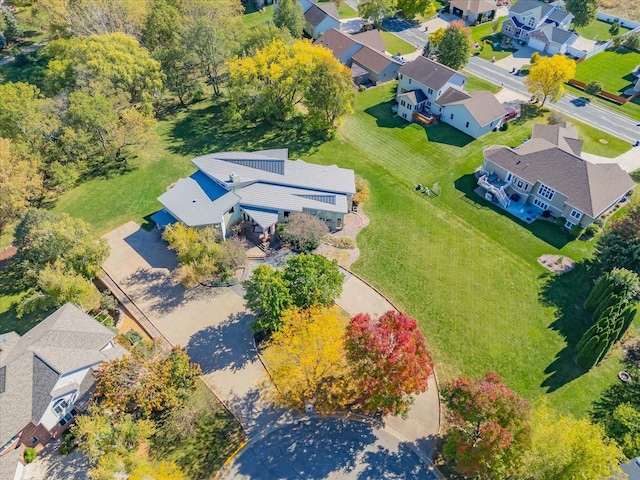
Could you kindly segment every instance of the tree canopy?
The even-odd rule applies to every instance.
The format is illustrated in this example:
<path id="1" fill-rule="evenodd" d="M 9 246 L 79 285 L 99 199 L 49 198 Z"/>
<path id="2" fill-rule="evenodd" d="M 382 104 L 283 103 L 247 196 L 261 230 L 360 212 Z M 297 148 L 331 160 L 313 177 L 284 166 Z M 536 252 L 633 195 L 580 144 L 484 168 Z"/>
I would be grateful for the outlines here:
<path id="1" fill-rule="evenodd" d="M 365 20 L 372 21 L 378 25 L 385 18 L 393 15 L 397 8 L 397 0 L 361 0 L 357 6 L 358 14 Z"/>
<path id="2" fill-rule="evenodd" d="M 283 271 L 273 269 L 267 264 L 256 267 L 251 277 L 243 282 L 246 304 L 248 309 L 256 314 L 257 318 L 252 325 L 253 330 L 257 332 L 271 332 L 279 330 L 282 324 L 281 313 L 291 307 L 293 303 L 289 289 L 289 283 L 285 280 Z"/>
<path id="3" fill-rule="evenodd" d="M 555 55 L 551 57 L 541 57 L 531 68 L 529 73 L 524 82 L 529 91 L 537 97 L 542 99 L 542 106 L 546 101 L 548 97 L 553 101 L 558 101 L 563 94 L 565 82 L 574 77 L 576 66 L 575 61 L 563 55 Z"/>
<path id="4" fill-rule="evenodd" d="M 279 233 L 283 240 L 297 250 L 303 252 L 309 252 L 317 248 L 323 237 L 330 232 L 325 222 L 305 212 L 295 212 L 290 217 L 283 225 Z"/>
<path id="5" fill-rule="evenodd" d="M 302 38 L 304 25 L 306 21 L 304 17 L 302 6 L 298 0 L 279 0 L 275 9 L 273 18 L 273 22 L 275 26 L 281 29 L 286 28 L 294 38 Z"/>
<path id="6" fill-rule="evenodd" d="M 430 352 L 427 350 L 424 338 L 415 320 L 400 312 L 389 311 L 377 318 L 373 318 L 368 314 L 358 314 L 351 319 L 345 335 L 345 347 L 349 364 L 353 370 L 355 387 L 358 397 L 358 402 L 368 413 L 397 414 L 405 414 L 412 402 L 411 395 L 426 391 L 429 377 L 433 374 L 433 363 Z"/>
<path id="7" fill-rule="evenodd" d="M 469 28 L 461 21 L 455 21 L 450 23 L 448 27 L 437 42 L 437 49 L 436 54 L 438 62 L 457 71 L 467 64 L 471 51 L 471 33 Z"/>
<path id="8" fill-rule="evenodd" d="M 627 269 L 640 274 L 640 205 L 635 205 L 623 216 L 615 219 L 610 222 L 608 227 L 600 237 L 596 245 L 594 260 L 595 266 L 598 271 L 602 273 L 607 272 L 617 267 Z"/>
<path id="9" fill-rule="evenodd" d="M 397 8 L 402 10 L 404 17 L 410 20 L 414 19 L 418 15 L 423 15 L 432 14 L 436 11 L 431 0 L 397 0 Z"/>
<path id="10" fill-rule="evenodd" d="M 577 27 L 582 27 L 586 26 L 596 19 L 598 7 L 598 0 L 566 0 L 565 9 L 574 15 L 573 24 Z"/>
<path id="11" fill-rule="evenodd" d="M 289 284 L 289 289 L 293 304 L 299 308 L 304 309 L 314 306 L 330 306 L 342 292 L 343 277 L 340 272 L 336 261 L 331 261 L 321 255 L 301 254 L 290 258 L 287 263 L 284 270 L 284 278 Z"/>

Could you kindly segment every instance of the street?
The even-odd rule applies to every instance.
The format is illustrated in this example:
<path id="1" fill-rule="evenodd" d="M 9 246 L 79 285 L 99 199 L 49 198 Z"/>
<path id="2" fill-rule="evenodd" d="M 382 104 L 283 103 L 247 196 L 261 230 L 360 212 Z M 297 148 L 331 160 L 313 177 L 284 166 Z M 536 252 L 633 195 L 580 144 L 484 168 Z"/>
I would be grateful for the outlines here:
<path id="1" fill-rule="evenodd" d="M 565 115 L 576 119 L 627 141 L 633 144 L 640 139 L 640 129 L 637 125 L 638 122 L 629 117 L 619 114 L 579 97 L 566 93 L 557 103 L 551 103 L 548 99 L 545 105 Z M 495 84 L 513 90 L 526 96 L 530 95 L 523 83 L 524 77 L 516 76 L 489 62 L 476 57 L 472 57 L 464 70 L 478 77 Z"/>

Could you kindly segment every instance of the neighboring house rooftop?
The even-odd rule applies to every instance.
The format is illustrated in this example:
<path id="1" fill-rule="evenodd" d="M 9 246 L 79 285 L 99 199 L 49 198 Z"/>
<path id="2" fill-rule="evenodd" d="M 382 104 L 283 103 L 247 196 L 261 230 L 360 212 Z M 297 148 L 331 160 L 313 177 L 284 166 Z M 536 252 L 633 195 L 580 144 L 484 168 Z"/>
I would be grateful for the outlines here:
<path id="1" fill-rule="evenodd" d="M 530 37 L 539 39 L 548 43 L 555 43 L 561 45 L 566 43 L 570 44 L 574 43 L 578 36 L 576 33 L 559 28 L 550 23 L 547 23 L 532 33 Z"/>
<path id="2" fill-rule="evenodd" d="M 423 56 L 419 56 L 413 61 L 407 63 L 400 68 L 398 72 L 434 90 L 438 90 L 448 82 L 454 76 L 459 73 L 454 70 L 439 63 L 426 58 Z"/>
<path id="3" fill-rule="evenodd" d="M 565 122 L 561 122 L 554 125 L 534 124 L 531 139 L 540 138 L 556 146 L 569 153 L 579 156 L 581 156 L 583 141 L 578 139 L 578 131 L 571 125 Z"/>
<path id="4" fill-rule="evenodd" d="M 356 43 L 355 37 L 340 31 L 334 28 L 330 28 L 324 34 L 314 41 L 314 45 L 320 45 L 332 51 L 335 57 L 338 58 Z"/>
<path id="5" fill-rule="evenodd" d="M 0 370 L 4 371 L 0 394 L 0 443 L 3 444 L 30 423 L 38 424 L 54 393 L 60 394 L 65 392 L 55 392 L 54 388 L 61 375 L 93 366 L 107 360 L 119 357 L 126 352 L 120 345 L 109 345 L 116 334 L 69 302 L 47 317 L 21 337 L 13 332 L 3 335 L 5 342 L 0 343 Z M 89 381 L 83 381 L 79 388 L 79 397 L 94 383 L 91 374 L 87 374 Z M 70 385 L 64 391 L 71 391 Z"/>
<path id="6" fill-rule="evenodd" d="M 315 28 L 328 16 L 333 17 L 334 19 L 339 21 L 339 16 L 337 8 L 333 2 L 328 2 L 320 5 L 316 4 L 313 5 L 304 12 L 304 16 L 306 21 Z"/>
<path id="7" fill-rule="evenodd" d="M 540 182 L 568 197 L 566 203 L 593 218 L 597 217 L 622 195 L 634 187 L 634 181 L 616 164 L 591 164 L 541 138 L 534 138 L 515 149 L 504 146 L 494 146 L 484 150 L 485 158 L 532 184 Z"/>
<path id="8" fill-rule="evenodd" d="M 554 9 L 554 11 L 548 16 L 548 20 L 559 23 L 563 22 L 567 17 L 572 17 L 573 15 L 569 12 L 559 9 Z"/>
<path id="9" fill-rule="evenodd" d="M 400 65 L 400 62 L 397 61 L 365 45 L 352 56 L 353 61 L 370 70 L 376 73 L 380 73 L 391 64 Z"/>
<path id="10" fill-rule="evenodd" d="M 384 41 L 379 30 L 375 29 L 359 33 L 353 35 L 353 38 L 358 42 L 380 52 L 385 52 L 387 49 L 386 43 Z M 390 53 L 396 53 L 395 51 Z"/>
<path id="11" fill-rule="evenodd" d="M 640 457 L 637 457 L 622 465 L 621 464 L 621 468 L 626 475 L 628 476 L 628 480 L 640 480 Z"/>
<path id="12" fill-rule="evenodd" d="M 520 15 L 527 12 L 532 11 L 537 16 L 538 20 L 546 16 L 554 7 L 550 5 L 540 1 L 536 0 L 519 0 L 509 8 L 509 14 L 515 14 Z"/>
<path id="13" fill-rule="evenodd" d="M 452 105 L 457 104 L 465 106 L 467 110 L 478 123 L 481 127 L 505 115 L 506 111 L 504 107 L 490 91 L 482 91 L 474 91 L 466 94 L 468 98 L 462 98 L 458 100 L 449 101 L 446 105 Z M 439 98 L 438 103 L 441 103 Z"/>
<path id="14" fill-rule="evenodd" d="M 478 14 L 494 10 L 498 9 L 497 8 L 496 4 L 490 2 L 486 0 L 451 0 L 450 3 L 453 7 L 457 8 L 463 11 L 469 11 L 473 13 Z"/>

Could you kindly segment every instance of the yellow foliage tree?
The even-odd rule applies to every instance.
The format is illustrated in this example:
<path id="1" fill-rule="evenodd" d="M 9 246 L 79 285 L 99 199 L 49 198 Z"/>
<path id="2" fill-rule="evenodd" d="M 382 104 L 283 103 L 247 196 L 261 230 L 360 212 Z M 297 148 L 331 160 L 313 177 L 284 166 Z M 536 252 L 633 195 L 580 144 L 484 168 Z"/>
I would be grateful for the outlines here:
<path id="1" fill-rule="evenodd" d="M 440 42 L 445 34 L 446 30 L 445 28 L 441 27 L 434 32 L 430 35 L 429 36 L 429 41 L 432 45 L 433 47 L 437 47 Z"/>
<path id="2" fill-rule="evenodd" d="M 324 308 L 313 307 L 307 310 L 289 309 L 282 314 L 282 328 L 273 334 L 263 357 L 281 394 L 271 391 L 274 401 L 290 408 L 303 409 L 306 401 L 313 401 L 318 411 L 330 411 L 344 407 L 352 398 L 348 378 L 348 369 L 343 346 L 343 338 L 347 321 L 341 315 L 338 307 Z"/>
<path id="3" fill-rule="evenodd" d="M 542 97 L 542 106 L 548 97 L 553 101 L 557 101 L 564 94 L 564 83 L 574 77 L 576 68 L 575 61 L 563 55 L 555 55 L 552 57 L 540 57 L 531 68 L 529 74 L 525 80 L 525 85 L 532 94 L 539 98 Z"/>

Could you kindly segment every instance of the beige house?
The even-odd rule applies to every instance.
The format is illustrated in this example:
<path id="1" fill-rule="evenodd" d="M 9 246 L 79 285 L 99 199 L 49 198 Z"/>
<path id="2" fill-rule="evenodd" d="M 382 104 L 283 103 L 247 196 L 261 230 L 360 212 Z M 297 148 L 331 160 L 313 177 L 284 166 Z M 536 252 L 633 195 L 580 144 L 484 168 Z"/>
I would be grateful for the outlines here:
<path id="1" fill-rule="evenodd" d="M 459 17 L 469 25 L 473 25 L 477 23 L 481 23 L 493 20 L 495 17 L 497 9 L 497 4 L 496 0 L 451 0 L 449 4 L 450 13 Z"/>
<path id="2" fill-rule="evenodd" d="M 487 148 L 484 152 L 484 160 L 478 178 L 478 193 L 527 223 L 533 222 L 543 214 L 565 219 L 565 227 L 570 229 L 575 226 L 586 227 L 620 202 L 633 188 L 635 184 L 628 174 L 616 164 L 593 164 L 581 159 L 582 143 L 578 138 L 577 131 L 565 123 L 554 125 L 534 125 L 532 138 L 516 148 L 498 145 Z"/>

